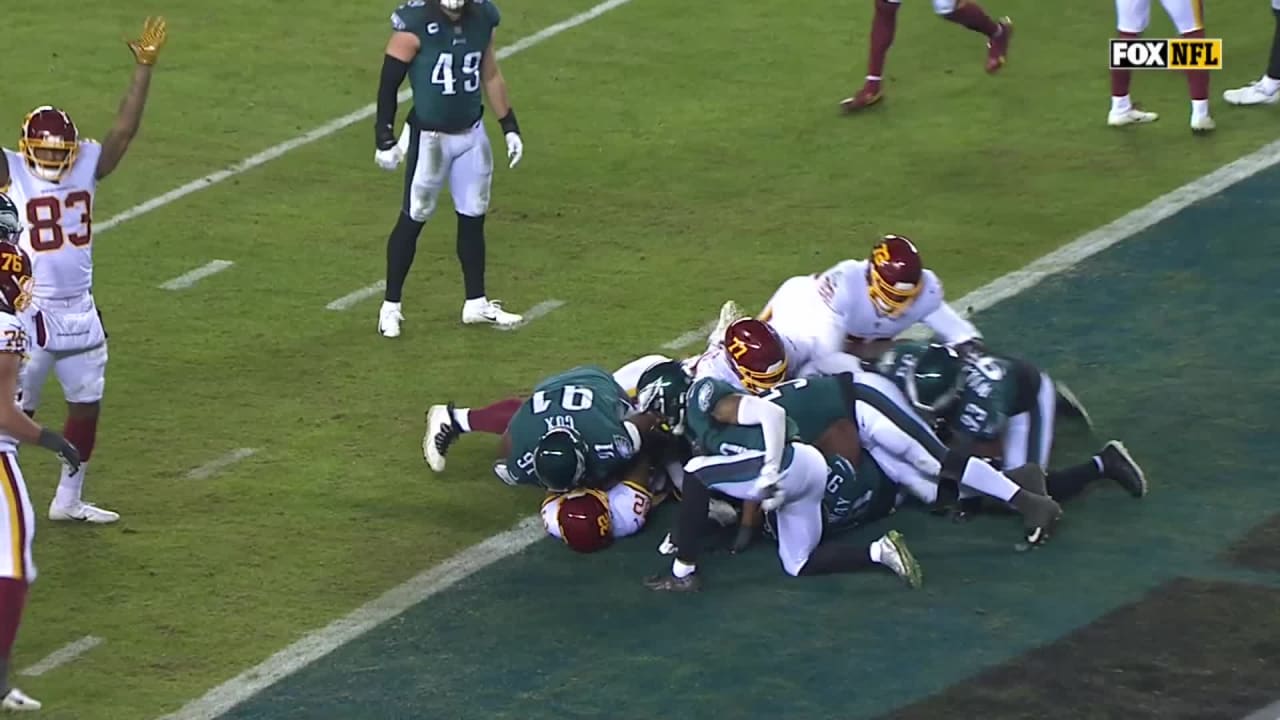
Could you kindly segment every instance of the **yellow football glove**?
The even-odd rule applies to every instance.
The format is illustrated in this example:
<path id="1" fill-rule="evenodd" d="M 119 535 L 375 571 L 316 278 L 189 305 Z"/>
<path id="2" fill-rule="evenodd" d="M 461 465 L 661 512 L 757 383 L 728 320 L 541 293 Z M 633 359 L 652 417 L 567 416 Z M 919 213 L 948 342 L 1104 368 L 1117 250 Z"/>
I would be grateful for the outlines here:
<path id="1" fill-rule="evenodd" d="M 159 53 L 167 38 L 167 30 L 166 23 L 163 17 L 150 17 L 145 21 L 143 30 L 140 37 L 127 43 L 138 64 L 145 65 L 153 65 L 156 61 Z"/>

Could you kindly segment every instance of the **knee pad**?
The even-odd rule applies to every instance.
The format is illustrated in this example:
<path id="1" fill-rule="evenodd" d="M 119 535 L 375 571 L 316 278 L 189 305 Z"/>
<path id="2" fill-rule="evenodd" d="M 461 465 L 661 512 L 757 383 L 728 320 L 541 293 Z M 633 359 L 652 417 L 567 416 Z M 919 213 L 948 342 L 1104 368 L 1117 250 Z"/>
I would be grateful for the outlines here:
<path id="1" fill-rule="evenodd" d="M 410 192 L 410 198 L 408 214 L 411 219 L 420 223 L 425 222 L 432 214 L 435 208 L 439 191 L 439 187 L 413 186 Z"/>

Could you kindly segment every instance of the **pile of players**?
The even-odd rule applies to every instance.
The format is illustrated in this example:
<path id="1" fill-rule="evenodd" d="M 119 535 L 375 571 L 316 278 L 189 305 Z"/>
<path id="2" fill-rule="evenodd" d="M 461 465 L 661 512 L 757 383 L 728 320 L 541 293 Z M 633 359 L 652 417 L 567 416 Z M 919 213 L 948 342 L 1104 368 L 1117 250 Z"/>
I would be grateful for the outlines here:
<path id="1" fill-rule="evenodd" d="M 917 588 L 923 573 L 900 534 L 892 529 L 867 546 L 822 542 L 833 534 L 883 519 L 907 502 L 966 514 L 985 504 L 1012 510 L 1022 518 L 1022 549 L 1046 542 L 1062 513 L 1061 504 L 1097 479 L 1111 478 L 1136 498 L 1147 494 L 1146 476 L 1120 441 L 1111 440 L 1096 454 L 1075 465 L 1049 470 L 1055 418 L 1061 415 L 1089 423 L 1088 414 L 1069 389 L 1029 362 L 985 349 L 979 330 L 945 303 L 941 284 L 909 239 L 891 234 L 877 242 L 868 260 L 844 260 L 823 273 L 784 281 L 758 318 L 744 317 L 733 302 L 726 303 L 704 353 L 679 362 L 657 354 L 641 358 L 612 373 L 596 367 L 577 367 L 539 383 L 529 398 L 510 398 L 482 408 L 430 407 L 422 452 L 431 469 L 443 472 L 449 447 L 464 433 L 483 432 L 502 436 L 494 474 L 510 485 L 538 485 L 549 491 L 541 512 L 548 532 L 578 551 L 593 552 L 643 528 L 650 508 L 669 495 L 680 496 L 680 512 L 658 551 L 674 556 L 670 573 L 645 579 L 655 591 L 699 590 L 698 556 L 709 522 L 739 525 L 733 549 L 742 550 L 761 532 L 775 540 L 784 571 L 795 577 L 884 567 Z M 919 322 L 935 334 L 931 342 L 894 341 Z"/>

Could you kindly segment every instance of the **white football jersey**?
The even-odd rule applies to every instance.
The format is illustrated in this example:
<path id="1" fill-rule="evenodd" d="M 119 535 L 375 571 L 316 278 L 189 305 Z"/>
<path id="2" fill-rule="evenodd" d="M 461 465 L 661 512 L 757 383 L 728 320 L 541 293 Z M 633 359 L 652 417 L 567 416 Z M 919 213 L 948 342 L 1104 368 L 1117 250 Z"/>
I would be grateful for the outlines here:
<path id="1" fill-rule="evenodd" d="M 844 333 L 851 338 L 865 341 L 892 340 L 917 323 L 924 322 L 947 343 L 959 344 L 981 336 L 976 328 L 961 317 L 945 303 L 942 284 L 933 271 L 925 269 L 921 277 L 922 288 L 919 294 L 899 317 L 882 316 L 870 299 L 868 283 L 869 262 L 865 260 L 844 260 L 818 276 L 818 294 L 827 307 L 841 318 Z"/>
<path id="2" fill-rule="evenodd" d="M 708 346 L 707 350 L 700 355 L 685 359 L 682 364 L 686 372 L 696 381 L 703 378 L 713 378 L 728 383 L 736 389 L 743 392 L 748 392 L 745 388 L 740 377 L 728 360 L 727 353 L 722 343 L 716 342 Z"/>
<path id="3" fill-rule="evenodd" d="M 644 526 L 651 506 L 652 498 L 650 493 L 642 487 L 629 482 L 621 482 L 607 492 L 610 508 L 612 535 L 615 540 L 635 534 Z M 563 539 L 558 518 L 558 514 L 561 502 L 567 493 L 554 493 L 548 495 L 542 506 L 541 515 L 548 534 L 558 539 Z"/>
<path id="4" fill-rule="evenodd" d="M 30 347 L 29 336 L 23 323 L 15 314 L 0 311 L 0 353 L 14 353 L 20 356 L 20 367 L 25 364 Z M 16 438 L 4 433 L 0 433 L 0 452 L 15 452 L 19 444 Z M 0 402 L 13 402 L 21 408 L 21 390 L 19 385 L 17 395 L 10 400 L 0 399 Z"/>
<path id="5" fill-rule="evenodd" d="M 20 243 L 32 258 L 35 299 L 75 297 L 89 292 L 92 286 L 92 217 L 96 188 L 96 170 L 101 151 L 100 143 L 85 140 L 80 142 L 75 161 L 58 183 L 47 181 L 31 173 L 22 154 L 5 148 L 4 152 L 11 180 L 8 193 L 19 209 L 27 228 Z"/>

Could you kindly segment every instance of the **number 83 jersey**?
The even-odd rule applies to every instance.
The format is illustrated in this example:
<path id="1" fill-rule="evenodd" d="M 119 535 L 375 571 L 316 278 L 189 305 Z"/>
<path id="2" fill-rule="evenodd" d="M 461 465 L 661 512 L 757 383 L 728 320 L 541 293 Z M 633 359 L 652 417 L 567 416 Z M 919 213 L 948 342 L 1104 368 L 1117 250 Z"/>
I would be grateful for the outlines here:
<path id="1" fill-rule="evenodd" d="M 57 298 L 78 296 L 89 292 L 92 286 L 91 217 L 96 184 L 96 172 L 101 146 L 95 141 L 80 141 L 74 162 L 59 182 L 50 182 L 36 176 L 28 168 L 22 154 L 7 149 L 3 150 L 12 182 L 7 193 L 17 206 L 27 229 L 20 238 L 20 244 L 32 259 L 34 283 L 33 294 L 36 298 Z"/>

